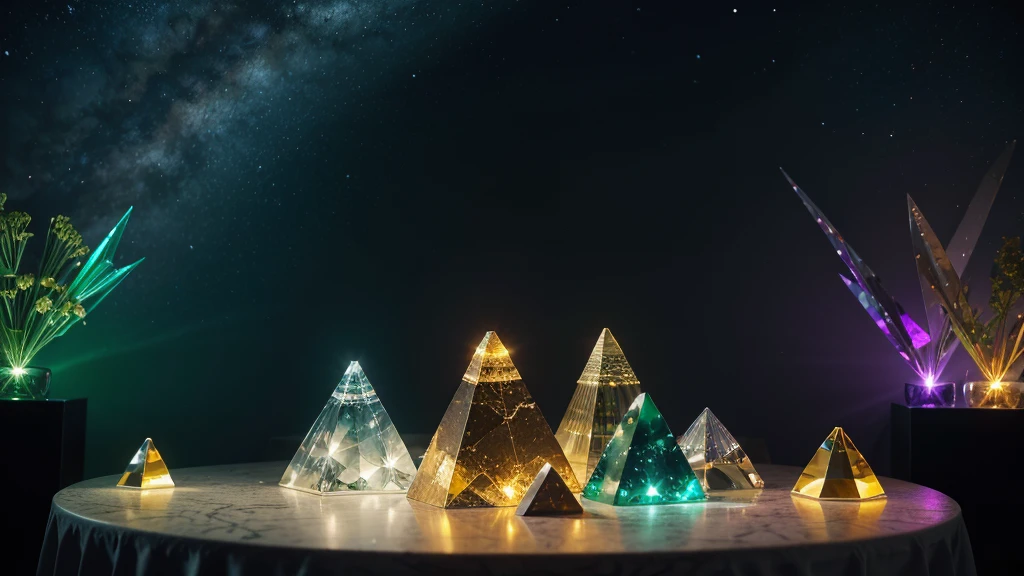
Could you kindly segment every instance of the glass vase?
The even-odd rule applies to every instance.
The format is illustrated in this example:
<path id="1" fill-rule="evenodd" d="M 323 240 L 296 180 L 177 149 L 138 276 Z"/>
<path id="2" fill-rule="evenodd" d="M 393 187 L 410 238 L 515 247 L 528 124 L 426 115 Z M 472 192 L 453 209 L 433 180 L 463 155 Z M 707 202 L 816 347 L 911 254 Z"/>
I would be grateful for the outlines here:
<path id="1" fill-rule="evenodd" d="M 992 408 L 1015 409 L 1024 408 L 1024 394 L 1024 382 L 1000 382 L 996 383 L 981 381 L 964 383 L 964 395 L 969 408 Z"/>
<path id="2" fill-rule="evenodd" d="M 955 404 L 955 392 L 956 386 L 954 382 L 941 382 L 937 383 L 905 383 L 905 402 L 908 407 L 953 407 Z"/>
<path id="3" fill-rule="evenodd" d="M 47 367 L 33 367 L 17 368 L 3 365 L 0 369 L 0 400 L 45 400 L 48 396 L 51 372 Z"/>

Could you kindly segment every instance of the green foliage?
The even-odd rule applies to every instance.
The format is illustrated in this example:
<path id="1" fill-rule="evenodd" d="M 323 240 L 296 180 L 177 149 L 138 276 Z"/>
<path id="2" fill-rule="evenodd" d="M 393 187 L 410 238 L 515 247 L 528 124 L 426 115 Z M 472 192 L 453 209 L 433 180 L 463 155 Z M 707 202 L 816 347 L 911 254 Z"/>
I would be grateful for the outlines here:
<path id="1" fill-rule="evenodd" d="M 1013 310 L 1024 294 L 1024 251 L 1019 237 L 1004 238 L 1002 245 L 998 251 L 990 274 L 991 290 L 989 305 L 992 317 L 982 323 L 979 310 L 971 308 L 967 303 L 967 287 L 963 286 L 959 301 L 959 307 L 962 312 L 961 336 L 966 348 L 987 379 L 994 382 L 1000 381 L 1024 353 L 1021 340 L 1024 335 L 1024 314 L 1013 315 Z"/>
<path id="2" fill-rule="evenodd" d="M 50 219 L 40 263 L 34 271 L 22 271 L 22 259 L 28 240 L 34 235 L 27 231 L 32 218 L 24 212 L 4 211 L 7 196 L 0 193 L 0 348 L 7 366 L 24 368 L 39 351 L 54 338 L 62 335 L 73 325 L 84 318 L 141 260 L 123 268 L 114 268 L 112 259 L 131 210 L 126 213 L 85 264 L 79 259 L 90 253 L 81 236 L 65 215 Z M 0 396 L 6 383 L 0 382 Z"/>

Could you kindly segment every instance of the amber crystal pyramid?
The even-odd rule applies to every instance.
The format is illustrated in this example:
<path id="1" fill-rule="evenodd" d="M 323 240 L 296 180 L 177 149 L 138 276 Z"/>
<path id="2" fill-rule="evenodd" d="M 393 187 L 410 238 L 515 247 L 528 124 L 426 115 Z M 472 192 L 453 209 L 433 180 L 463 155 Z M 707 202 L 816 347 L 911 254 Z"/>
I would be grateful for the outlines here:
<path id="1" fill-rule="evenodd" d="M 604 328 L 579 379 L 573 397 L 555 435 L 572 467 L 580 486 L 585 484 L 591 475 L 612 435 L 640 391 L 640 385 L 621 348 L 609 329 Z"/>
<path id="2" fill-rule="evenodd" d="M 704 491 L 661 414 L 648 394 L 642 392 L 634 401 L 617 428 L 583 491 L 583 498 L 613 505 L 671 504 L 705 499 Z"/>
<path id="3" fill-rule="evenodd" d="M 856 500 L 885 497 L 884 491 L 870 466 L 850 439 L 840 427 L 836 427 L 817 450 L 814 456 L 801 474 L 793 490 L 794 494 L 820 499 L 843 500 Z"/>
<path id="4" fill-rule="evenodd" d="M 583 509 L 562 478 L 551 468 L 550 464 L 545 464 L 527 491 L 517 509 L 516 514 L 521 516 L 544 515 L 564 515 L 581 514 Z"/>
<path id="5" fill-rule="evenodd" d="M 408 491 L 408 498 L 442 507 L 517 506 L 540 470 L 547 463 L 564 478 L 570 490 L 579 491 L 578 483 L 567 460 L 544 417 L 530 395 L 506 349 L 494 332 L 487 332 L 477 348 L 459 387 L 427 449 L 416 477 Z"/>
<path id="6" fill-rule="evenodd" d="M 405 492 L 416 473 L 415 465 L 404 443 L 359 363 L 353 360 L 312 427 L 301 444 L 279 482 L 281 486 L 319 494 L 338 494 L 356 491 L 387 492 Z"/>
<path id="7" fill-rule="evenodd" d="M 129 463 L 117 484 L 118 487 L 149 489 L 174 487 L 174 483 L 164 462 L 154 443 L 150 438 L 146 438 L 144 442 Z"/>
<path id="8" fill-rule="evenodd" d="M 761 489 L 765 484 L 740 445 L 708 407 L 701 414 L 677 441 L 692 468 L 700 480 L 705 491 L 714 490 Z"/>

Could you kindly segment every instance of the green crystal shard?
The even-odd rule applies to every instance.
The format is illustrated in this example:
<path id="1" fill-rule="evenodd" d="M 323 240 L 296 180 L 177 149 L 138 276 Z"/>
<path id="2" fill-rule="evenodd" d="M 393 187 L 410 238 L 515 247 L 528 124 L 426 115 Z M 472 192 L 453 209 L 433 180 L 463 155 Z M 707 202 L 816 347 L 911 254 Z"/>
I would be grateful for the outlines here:
<path id="1" fill-rule="evenodd" d="M 321 494 L 342 493 L 352 491 L 405 492 L 416 474 L 416 468 L 405 445 L 358 362 L 352 362 L 318 418 L 306 436 L 282 477 L 279 485 L 299 490 Z"/>
<path id="2" fill-rule="evenodd" d="M 129 273 L 143 261 L 142 259 L 121 268 L 116 268 L 113 263 L 114 256 L 132 211 L 130 207 L 116 225 L 93 252 L 85 264 L 80 267 L 67 289 L 68 294 L 73 300 L 82 304 L 87 313 L 91 311 L 112 292 Z M 60 336 L 79 320 L 72 318 L 72 322 L 67 322 L 55 335 Z"/>
<path id="3" fill-rule="evenodd" d="M 647 393 L 641 393 L 636 398 L 612 436 L 583 492 L 584 498 L 611 505 L 643 505 L 680 503 L 705 499 L 705 494 L 698 479 L 691 468 L 663 417 Z"/>

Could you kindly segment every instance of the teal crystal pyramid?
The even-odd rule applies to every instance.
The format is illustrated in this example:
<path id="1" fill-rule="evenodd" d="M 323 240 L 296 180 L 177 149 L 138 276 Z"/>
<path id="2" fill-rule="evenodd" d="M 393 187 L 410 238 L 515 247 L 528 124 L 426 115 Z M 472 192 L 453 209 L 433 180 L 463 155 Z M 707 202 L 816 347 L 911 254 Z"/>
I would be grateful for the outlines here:
<path id="1" fill-rule="evenodd" d="M 358 362 L 352 362 L 318 418 L 306 436 L 282 477 L 280 486 L 321 494 L 343 493 L 353 491 L 406 492 L 416 473 L 416 468 L 407 449 Z"/>
<path id="2" fill-rule="evenodd" d="M 583 492 L 584 498 L 611 505 L 636 505 L 669 504 L 700 500 L 706 498 L 701 484 L 688 463 L 666 422 L 648 394 L 642 392 L 636 398 L 613 434 Z"/>

